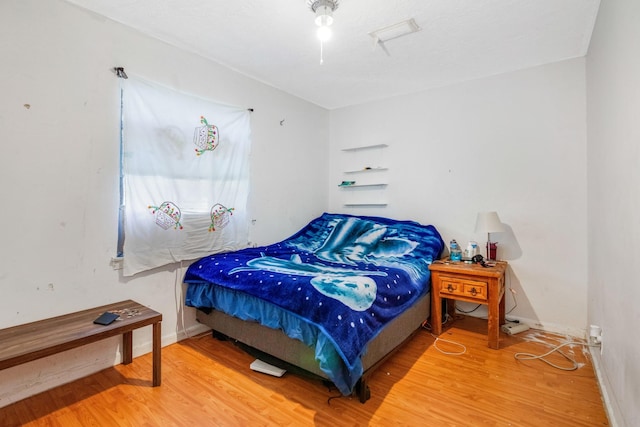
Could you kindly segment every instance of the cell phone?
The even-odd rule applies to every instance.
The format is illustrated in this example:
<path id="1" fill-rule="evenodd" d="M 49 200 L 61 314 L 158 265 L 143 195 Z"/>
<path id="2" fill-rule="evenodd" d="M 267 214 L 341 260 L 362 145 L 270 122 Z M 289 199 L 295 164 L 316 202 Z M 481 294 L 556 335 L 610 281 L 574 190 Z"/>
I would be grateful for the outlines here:
<path id="1" fill-rule="evenodd" d="M 120 316 L 117 314 L 112 313 L 108 312 L 105 312 L 93 321 L 94 324 L 107 325 L 108 325 L 115 321 Z"/>

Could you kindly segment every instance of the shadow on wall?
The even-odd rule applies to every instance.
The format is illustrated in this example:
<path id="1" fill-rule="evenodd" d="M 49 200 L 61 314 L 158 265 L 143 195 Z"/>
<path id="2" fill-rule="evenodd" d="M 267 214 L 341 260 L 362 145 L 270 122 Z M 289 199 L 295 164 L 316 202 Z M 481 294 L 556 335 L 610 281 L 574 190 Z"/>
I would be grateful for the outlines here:
<path id="1" fill-rule="evenodd" d="M 520 319 L 520 313 L 533 313 L 534 317 L 526 319 L 530 322 L 532 327 L 540 326 L 539 320 L 531 303 L 527 297 L 526 293 L 516 273 L 510 264 L 506 271 L 505 282 L 505 300 L 507 319 L 511 316 L 513 318 Z M 497 233 L 495 238 L 498 243 L 498 250 L 497 255 L 498 259 L 509 261 L 517 260 L 522 257 L 523 251 L 511 226 L 502 222 L 505 230 L 501 233 Z"/>
<path id="2" fill-rule="evenodd" d="M 522 319 L 522 313 L 536 313 L 524 290 L 519 278 L 511 265 L 509 265 L 506 271 L 505 280 L 505 310 L 507 315 L 507 319 Z M 497 249 L 496 258 L 508 262 L 522 258 L 523 253 L 511 226 L 503 222 L 504 231 L 491 233 L 491 239 L 492 243 L 497 243 Z M 488 314 L 486 306 L 472 303 L 468 303 L 456 301 L 456 311 L 476 317 L 487 318 Z M 533 325 L 541 326 L 538 324 L 539 320 L 534 314 L 533 318 L 525 319 Z M 447 252 L 444 256 L 448 256 L 448 247 Z"/>
<path id="3" fill-rule="evenodd" d="M 507 261 L 518 259 L 522 257 L 522 250 L 519 244 L 511 226 L 505 223 L 501 223 L 505 227 L 505 231 L 498 233 L 492 233 L 492 242 L 497 242 L 497 258 Z"/>

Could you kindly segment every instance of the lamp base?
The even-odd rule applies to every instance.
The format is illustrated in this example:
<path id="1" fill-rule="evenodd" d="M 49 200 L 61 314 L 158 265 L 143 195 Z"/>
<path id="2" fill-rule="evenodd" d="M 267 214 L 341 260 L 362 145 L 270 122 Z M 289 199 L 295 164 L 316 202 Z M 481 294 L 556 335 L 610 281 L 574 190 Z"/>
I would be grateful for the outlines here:
<path id="1" fill-rule="evenodd" d="M 487 242 L 486 248 L 487 252 L 487 259 L 490 260 L 496 260 L 497 248 L 497 242 Z"/>

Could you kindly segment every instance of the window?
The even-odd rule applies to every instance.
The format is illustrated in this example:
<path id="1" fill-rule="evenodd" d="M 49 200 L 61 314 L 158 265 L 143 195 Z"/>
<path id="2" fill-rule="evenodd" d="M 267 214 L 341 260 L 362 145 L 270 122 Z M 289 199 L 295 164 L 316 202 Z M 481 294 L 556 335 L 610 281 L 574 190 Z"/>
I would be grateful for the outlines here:
<path id="1" fill-rule="evenodd" d="M 248 224 L 247 203 L 249 186 L 250 112 L 246 109 L 219 104 L 203 98 L 178 92 L 150 82 L 135 78 L 122 80 L 121 151 L 121 197 L 119 239 L 119 250 L 124 258 L 123 270 L 126 276 L 178 261 L 198 258 L 214 252 L 239 249 L 246 246 L 248 241 Z"/>

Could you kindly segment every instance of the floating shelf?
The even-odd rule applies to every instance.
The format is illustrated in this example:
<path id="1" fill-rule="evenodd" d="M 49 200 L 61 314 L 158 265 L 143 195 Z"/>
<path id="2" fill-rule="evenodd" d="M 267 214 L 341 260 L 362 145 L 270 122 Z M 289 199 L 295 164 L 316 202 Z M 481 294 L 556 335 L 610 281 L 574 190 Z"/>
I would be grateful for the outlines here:
<path id="1" fill-rule="evenodd" d="M 376 167 L 374 168 L 366 168 L 358 170 L 343 171 L 347 174 L 364 173 L 386 171 L 389 169 L 385 167 Z"/>
<path id="2" fill-rule="evenodd" d="M 367 206 L 372 207 L 382 207 L 387 206 L 387 203 L 345 203 L 344 206 L 347 207 L 363 207 Z"/>
<path id="3" fill-rule="evenodd" d="M 362 184 L 342 185 L 338 185 L 338 187 L 343 188 L 355 188 L 374 187 L 384 187 L 388 185 L 387 183 L 373 183 L 371 184 Z"/>
<path id="4" fill-rule="evenodd" d="M 386 144 L 374 144 L 376 145 L 371 145 L 356 147 L 345 148 L 341 150 L 344 151 L 354 151 L 379 148 L 385 148 L 389 146 Z"/>

